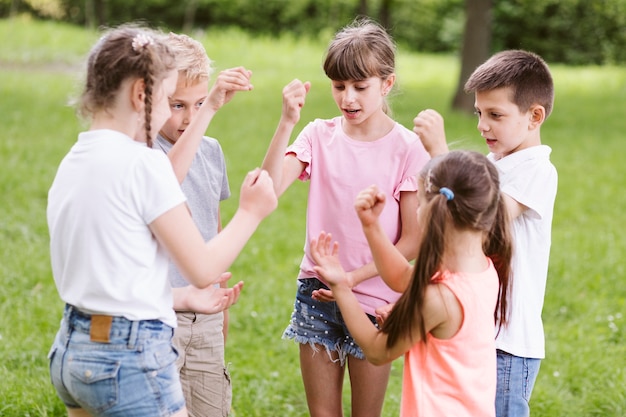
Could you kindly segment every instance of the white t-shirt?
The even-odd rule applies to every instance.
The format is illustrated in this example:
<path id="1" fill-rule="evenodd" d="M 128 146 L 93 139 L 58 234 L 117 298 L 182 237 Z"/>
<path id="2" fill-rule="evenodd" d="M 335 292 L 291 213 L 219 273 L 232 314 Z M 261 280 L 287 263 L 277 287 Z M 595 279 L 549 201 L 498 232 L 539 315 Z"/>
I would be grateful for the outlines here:
<path id="1" fill-rule="evenodd" d="M 514 220 L 512 229 L 514 244 L 512 264 L 512 284 L 509 301 L 510 305 L 509 327 L 503 327 L 496 340 L 496 348 L 516 356 L 531 358 L 543 358 L 545 354 L 545 346 L 543 326 L 541 317 L 546 287 L 551 241 L 551 229 L 558 178 L 556 169 L 550 161 L 551 148 L 545 145 L 540 145 L 521 150 L 496 161 L 491 153 L 487 157 L 494 162 L 500 174 L 501 191 L 529 208 Z"/>
<path id="2" fill-rule="evenodd" d="M 76 143 L 61 162 L 48 196 L 47 214 L 50 236 L 52 271 L 61 300 L 89 313 L 122 316 L 130 320 L 158 319 L 171 326 L 176 326 L 171 289 L 167 279 L 168 255 L 152 234 L 148 225 L 161 215 L 186 201 L 166 155 L 117 131 L 107 130 L 81 132 Z"/>

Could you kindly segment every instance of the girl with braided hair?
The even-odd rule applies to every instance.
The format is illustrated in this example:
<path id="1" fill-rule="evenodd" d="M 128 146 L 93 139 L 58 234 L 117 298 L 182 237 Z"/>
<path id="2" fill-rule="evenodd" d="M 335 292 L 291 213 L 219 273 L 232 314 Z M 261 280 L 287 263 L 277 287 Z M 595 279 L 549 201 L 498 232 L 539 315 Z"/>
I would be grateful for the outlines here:
<path id="1" fill-rule="evenodd" d="M 510 264 L 512 247 L 504 200 L 499 190 L 499 177 L 495 166 L 480 153 L 468 151 L 454 151 L 430 161 L 419 174 L 417 219 L 420 227 L 419 252 L 413 266 L 397 250 L 382 231 L 378 218 L 387 198 L 374 185 L 360 193 L 356 200 L 355 207 L 381 276 L 390 287 L 403 292 L 379 330 L 370 323 L 351 291 L 338 257 L 338 245 L 328 233 L 322 233 L 311 242 L 311 253 L 317 264 L 316 271 L 329 283 L 348 328 L 370 362 L 381 365 L 404 355 L 404 368 L 401 416 L 495 417 L 496 359 L 494 335 L 497 317 L 500 323 L 506 323 Z"/>
<path id="2" fill-rule="evenodd" d="M 149 146 L 171 113 L 168 98 L 175 92 L 178 74 L 174 57 L 161 32 L 129 25 L 110 30 L 94 46 L 88 59 L 85 85 L 80 104 L 80 112 L 91 119 L 89 129 L 79 134 L 78 139 L 61 163 L 49 192 L 47 212 L 53 277 L 65 308 L 59 331 L 49 354 L 51 379 L 70 416 L 188 416 L 175 362 L 177 357 L 171 341 L 176 319 L 172 290 L 167 278 L 168 258 L 172 259 L 193 287 L 207 290 L 187 293 L 186 303 L 204 303 L 218 312 L 235 302 L 241 290 L 241 283 L 231 288 L 215 288 L 212 284 L 219 282 L 258 225 L 277 205 L 272 181 L 266 172 L 256 169 L 247 175 L 241 189 L 239 209 L 219 235 L 206 242 L 192 220 L 172 165 L 164 153 Z"/>

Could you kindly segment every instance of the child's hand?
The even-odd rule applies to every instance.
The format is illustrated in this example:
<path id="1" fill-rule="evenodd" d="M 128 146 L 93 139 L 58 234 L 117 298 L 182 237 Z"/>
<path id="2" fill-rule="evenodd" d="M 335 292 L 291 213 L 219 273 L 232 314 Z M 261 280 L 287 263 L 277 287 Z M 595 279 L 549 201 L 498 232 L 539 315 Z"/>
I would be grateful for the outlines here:
<path id="1" fill-rule="evenodd" d="M 427 109 L 420 112 L 413 120 L 414 126 L 413 131 L 419 136 L 422 143 L 430 155 L 432 157 L 449 152 L 446 141 L 443 117 L 436 111 L 431 109 Z"/>
<path id="2" fill-rule="evenodd" d="M 378 324 L 381 328 L 384 323 L 384 322 L 388 317 L 395 304 L 387 304 L 380 307 L 375 310 L 377 324 Z"/>
<path id="3" fill-rule="evenodd" d="M 213 107 L 214 112 L 218 110 L 224 105 L 229 102 L 237 91 L 249 91 L 253 89 L 250 79 L 251 78 L 252 72 L 242 67 L 233 68 L 224 70 L 219 73 L 213 86 L 210 90 L 207 98 L 205 102 L 207 106 Z"/>
<path id="4" fill-rule="evenodd" d="M 197 313 L 206 314 L 214 314 L 222 311 L 228 308 L 237 302 L 244 283 L 240 281 L 231 288 L 222 288 L 211 285 L 203 289 L 200 289 L 190 285 L 184 289 L 185 293 L 186 309 Z M 221 275 L 217 282 L 218 283 L 226 282 L 232 275 L 228 272 Z"/>
<path id="5" fill-rule="evenodd" d="M 243 210 L 255 214 L 258 218 L 263 219 L 273 211 L 277 206 L 277 197 L 273 186 L 273 182 L 267 171 L 258 168 L 249 172 L 245 178 L 241 187 L 239 208 Z"/>
<path id="6" fill-rule="evenodd" d="M 293 125 L 297 124 L 300 118 L 300 112 L 305 102 L 305 98 L 310 89 L 310 82 L 302 83 L 299 79 L 295 79 L 283 88 L 283 98 L 282 119 L 286 122 L 293 124 Z"/>
<path id="7" fill-rule="evenodd" d="M 322 231 L 317 239 L 312 239 L 310 243 L 310 249 L 312 257 L 316 264 L 313 269 L 325 279 L 333 288 L 340 285 L 348 286 L 345 272 L 340 263 L 338 256 L 338 242 L 332 242 L 332 236 Z"/>
<path id="8" fill-rule="evenodd" d="M 356 198 L 355 203 L 355 209 L 360 220 L 363 226 L 369 226 L 376 222 L 385 205 L 385 195 L 380 191 L 376 185 L 372 185 L 359 193 Z"/>

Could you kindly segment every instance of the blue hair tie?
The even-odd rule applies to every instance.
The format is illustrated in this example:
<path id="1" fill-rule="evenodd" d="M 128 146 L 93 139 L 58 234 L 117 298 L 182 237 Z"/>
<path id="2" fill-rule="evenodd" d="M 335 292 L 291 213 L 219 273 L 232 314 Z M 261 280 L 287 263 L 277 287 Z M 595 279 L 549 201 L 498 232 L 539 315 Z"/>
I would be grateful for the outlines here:
<path id="1" fill-rule="evenodd" d="M 442 187 L 439 189 L 439 193 L 445 196 L 448 201 L 452 200 L 454 198 L 454 194 L 453 191 L 446 187 Z"/>

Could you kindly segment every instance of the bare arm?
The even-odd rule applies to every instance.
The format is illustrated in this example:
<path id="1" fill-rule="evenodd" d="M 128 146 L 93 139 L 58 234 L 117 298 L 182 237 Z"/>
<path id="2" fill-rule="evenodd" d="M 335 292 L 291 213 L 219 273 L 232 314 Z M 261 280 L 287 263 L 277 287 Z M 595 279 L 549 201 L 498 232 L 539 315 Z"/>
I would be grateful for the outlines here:
<path id="1" fill-rule="evenodd" d="M 168 153 L 168 158 L 170 159 L 179 183 L 182 183 L 192 163 L 202 139 L 212 119 L 218 110 L 224 105 L 229 102 L 237 91 L 250 91 L 253 87 L 250 83 L 251 72 L 242 67 L 237 67 L 220 72 L 205 101 L 203 102 L 194 118 L 181 136 Z"/>
<path id="2" fill-rule="evenodd" d="M 388 286 L 395 291 L 403 292 L 411 278 L 412 266 L 409 261 L 415 259 L 417 254 L 418 236 L 418 227 L 416 214 L 417 208 L 417 197 L 416 192 L 401 192 L 400 199 L 401 234 L 399 239 L 394 246 L 377 220 L 385 204 L 385 195 L 375 186 L 370 186 L 358 195 L 355 202 L 355 208 L 362 224 L 364 232 L 373 255 L 373 261 L 355 270 L 347 272 L 347 280 L 351 288 L 368 279 L 380 275 Z M 314 299 L 321 301 L 335 301 L 332 291 L 321 289 L 314 292 Z"/>
<path id="3" fill-rule="evenodd" d="M 402 292 L 406 289 L 410 281 L 413 268 L 409 261 L 416 258 L 417 253 L 418 238 L 417 209 L 417 197 L 415 193 L 405 192 L 401 194 L 401 207 L 402 235 L 396 246 L 391 242 L 385 233 L 378 220 L 378 216 L 384 204 L 385 196 L 375 188 L 361 193 L 357 199 L 356 205 L 357 211 L 362 222 L 364 232 L 372 252 L 375 268 L 387 285 L 395 291 Z"/>
<path id="4" fill-rule="evenodd" d="M 528 207 L 520 203 L 508 195 L 504 193 L 502 193 L 505 203 L 506 208 L 510 219 L 513 220 L 518 217 L 528 209 Z"/>
<path id="5" fill-rule="evenodd" d="M 220 287 L 209 286 L 202 289 L 197 288 L 191 285 L 172 289 L 174 304 L 173 306 L 175 311 L 191 311 L 204 314 L 213 314 L 225 311 L 238 300 L 243 284 L 241 281 L 236 284 L 231 288 L 227 288 L 226 281 L 231 277 L 231 273 L 223 273 L 219 279 L 220 283 Z"/>
<path id="6" fill-rule="evenodd" d="M 271 179 L 266 172 L 258 169 L 249 173 L 242 184 L 239 208 L 232 219 L 222 232 L 208 242 L 204 242 L 185 205 L 181 204 L 166 212 L 149 225 L 155 236 L 168 252 L 182 274 L 193 285 L 199 288 L 204 288 L 217 281 L 220 275 L 228 269 L 262 220 L 276 208 L 277 203 Z"/>
<path id="7" fill-rule="evenodd" d="M 268 171 L 274 183 L 276 195 L 280 197 L 284 192 L 302 172 L 304 169 L 305 165 L 292 155 L 285 155 L 285 151 L 289 143 L 290 138 L 294 128 L 300 118 L 300 111 L 304 104 L 305 98 L 310 88 L 310 82 L 303 83 L 296 79 L 289 83 L 283 90 L 283 106 L 280 120 L 263 161 L 262 168 Z"/>

